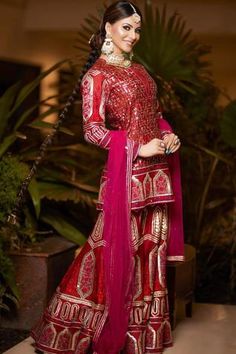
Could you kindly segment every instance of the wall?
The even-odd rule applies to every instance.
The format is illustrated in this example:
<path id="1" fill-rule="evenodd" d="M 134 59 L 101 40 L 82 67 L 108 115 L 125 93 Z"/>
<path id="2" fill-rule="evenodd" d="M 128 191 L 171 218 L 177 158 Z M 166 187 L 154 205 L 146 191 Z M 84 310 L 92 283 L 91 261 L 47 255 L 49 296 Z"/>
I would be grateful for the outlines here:
<path id="1" fill-rule="evenodd" d="M 77 30 L 82 22 L 87 13 L 97 13 L 97 8 L 102 5 L 102 1 L 96 0 L 88 0 L 85 2 L 78 0 L 61 1 L 63 0 L 43 0 L 39 1 L 33 0 L 13 0 L 11 1 L 0 1 L 0 57 L 7 59 L 7 58 L 41 65 L 42 69 L 46 69 L 58 61 L 68 57 L 73 56 L 77 53 L 73 46 Z M 236 50 L 236 11 L 235 1 L 206 0 L 204 3 L 195 1 L 180 0 L 178 1 L 165 1 L 167 4 L 168 11 L 172 11 L 176 10 L 183 14 L 187 21 L 188 26 L 194 29 L 197 37 L 204 43 L 209 44 L 212 48 L 212 54 L 209 59 L 212 61 L 213 76 L 218 85 L 227 91 L 231 97 L 236 98 L 235 68 Z M 54 83 L 58 76 L 54 73 L 46 80 L 44 80 L 42 87 L 42 99 L 55 92 Z M 158 0 L 154 0 L 160 6 L 164 1 Z M 144 1 L 139 1 L 142 7 Z"/>

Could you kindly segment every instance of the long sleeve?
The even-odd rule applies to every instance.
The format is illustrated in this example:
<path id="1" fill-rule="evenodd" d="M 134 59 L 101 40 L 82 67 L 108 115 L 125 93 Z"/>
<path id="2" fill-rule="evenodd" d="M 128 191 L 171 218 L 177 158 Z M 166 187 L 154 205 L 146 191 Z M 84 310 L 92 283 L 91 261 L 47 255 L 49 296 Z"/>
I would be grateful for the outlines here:
<path id="1" fill-rule="evenodd" d="M 111 138 L 111 130 L 107 129 L 105 125 L 106 103 L 108 99 L 109 93 L 109 86 L 106 80 L 103 76 L 101 72 L 97 70 L 89 71 L 84 77 L 82 81 L 81 87 L 81 91 L 83 103 L 82 107 L 83 115 L 83 123 L 84 137 L 87 142 L 97 145 L 103 148 L 109 149 L 109 146 Z M 139 150 L 141 145 L 137 142 L 131 141 L 133 145 L 133 161 L 137 158 Z"/>
<path id="2" fill-rule="evenodd" d="M 87 74 L 86 74 L 82 81 L 81 88 L 82 97 L 83 103 L 82 107 L 83 115 L 83 121 L 84 137 L 87 142 L 92 143 L 99 146 L 104 148 L 108 148 L 110 140 L 110 132 L 105 126 L 105 104 L 108 97 L 109 91 L 107 83 L 100 72 L 95 70 Z"/>
<path id="3" fill-rule="evenodd" d="M 163 117 L 162 111 L 160 106 L 159 102 L 157 102 L 158 106 L 157 111 L 157 115 L 158 123 L 161 135 L 161 139 L 162 138 L 167 134 L 169 134 L 173 132 L 173 131 L 170 125 L 169 124 Z"/>

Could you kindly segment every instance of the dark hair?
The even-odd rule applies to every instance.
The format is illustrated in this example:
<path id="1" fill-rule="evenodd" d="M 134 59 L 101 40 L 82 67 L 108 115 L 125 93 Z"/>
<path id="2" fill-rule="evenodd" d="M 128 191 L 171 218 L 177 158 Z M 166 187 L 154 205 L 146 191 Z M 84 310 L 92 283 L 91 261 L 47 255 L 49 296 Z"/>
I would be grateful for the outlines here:
<path id="1" fill-rule="evenodd" d="M 92 50 L 96 50 L 98 54 L 99 55 L 103 43 L 105 39 L 106 33 L 105 26 L 108 21 L 110 24 L 114 24 L 117 21 L 130 16 L 134 13 L 134 9 L 140 16 L 142 19 L 142 15 L 138 7 L 131 2 L 129 1 L 117 1 L 111 5 L 105 10 L 102 21 L 101 22 L 99 30 L 95 33 L 91 39 L 90 44 Z"/>
<path id="2" fill-rule="evenodd" d="M 47 147 L 51 144 L 53 139 L 66 117 L 70 107 L 71 107 L 80 91 L 80 87 L 82 79 L 85 74 L 89 69 L 95 62 L 99 56 L 101 51 L 101 48 L 106 36 L 105 25 L 108 22 L 112 24 L 119 20 L 130 16 L 134 13 L 134 9 L 139 14 L 142 20 L 142 15 L 138 7 L 129 1 L 117 1 L 106 8 L 100 26 L 99 30 L 93 35 L 89 43 L 91 48 L 87 61 L 81 71 L 80 75 L 73 91 L 66 103 L 64 108 L 60 114 L 57 122 L 54 124 L 52 133 L 48 134 L 39 148 L 39 152 L 31 168 L 29 173 L 24 180 L 21 185 L 17 198 L 15 205 L 11 213 L 8 217 L 8 220 L 15 224 L 17 215 L 24 200 L 27 189 L 32 178 L 35 174 L 38 166 L 44 158 Z"/>

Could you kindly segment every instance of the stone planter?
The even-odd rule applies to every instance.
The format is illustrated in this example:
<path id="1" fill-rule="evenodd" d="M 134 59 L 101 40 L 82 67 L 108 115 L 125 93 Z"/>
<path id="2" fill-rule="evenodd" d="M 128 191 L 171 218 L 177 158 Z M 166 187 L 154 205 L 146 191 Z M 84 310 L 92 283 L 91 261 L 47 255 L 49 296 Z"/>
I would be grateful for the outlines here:
<path id="1" fill-rule="evenodd" d="M 12 252 L 11 255 L 16 271 L 16 279 L 20 292 L 20 307 L 9 314 L 7 313 L 1 316 L 0 326 L 4 328 L 9 328 L 29 330 L 36 322 L 42 313 L 45 307 L 60 281 L 74 258 L 75 251 L 78 246 L 58 236 L 53 236 L 39 243 L 35 244 L 29 249 L 25 249 L 18 252 Z"/>

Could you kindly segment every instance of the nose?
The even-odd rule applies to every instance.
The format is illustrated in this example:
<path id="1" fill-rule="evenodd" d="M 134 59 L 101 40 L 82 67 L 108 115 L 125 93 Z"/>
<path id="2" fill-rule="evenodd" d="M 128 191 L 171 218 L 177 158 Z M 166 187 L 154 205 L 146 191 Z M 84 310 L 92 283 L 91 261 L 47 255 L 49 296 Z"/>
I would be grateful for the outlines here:
<path id="1" fill-rule="evenodd" d="M 130 33 L 130 39 L 132 39 L 132 41 L 136 40 L 136 35 L 137 35 L 135 31 L 136 30 L 131 30 L 133 31 L 130 31 L 129 35 Z"/>

